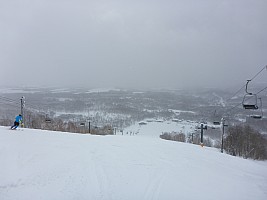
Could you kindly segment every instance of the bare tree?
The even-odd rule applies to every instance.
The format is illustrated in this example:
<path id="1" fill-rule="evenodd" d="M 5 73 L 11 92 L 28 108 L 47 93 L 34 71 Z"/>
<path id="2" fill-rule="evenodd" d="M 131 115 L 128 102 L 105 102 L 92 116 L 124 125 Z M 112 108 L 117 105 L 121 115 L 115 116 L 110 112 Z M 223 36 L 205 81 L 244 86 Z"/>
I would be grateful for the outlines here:
<path id="1" fill-rule="evenodd" d="M 224 148 L 227 153 L 234 156 L 240 156 L 246 158 L 250 158 L 259 160 L 263 160 L 267 159 L 266 146 L 266 140 L 263 136 L 263 135 L 251 128 L 251 127 L 247 125 L 245 126 L 234 126 L 229 128 L 227 137 L 225 139 L 225 144 Z"/>

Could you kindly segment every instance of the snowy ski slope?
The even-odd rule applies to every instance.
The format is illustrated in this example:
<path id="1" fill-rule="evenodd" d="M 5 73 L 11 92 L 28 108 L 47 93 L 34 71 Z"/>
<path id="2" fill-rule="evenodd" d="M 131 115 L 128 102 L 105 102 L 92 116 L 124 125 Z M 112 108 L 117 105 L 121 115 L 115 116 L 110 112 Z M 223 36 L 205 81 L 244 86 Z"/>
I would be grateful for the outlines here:
<path id="1" fill-rule="evenodd" d="M 183 143 L 162 140 L 157 137 L 145 137 L 124 135 L 106 136 L 96 136 L 26 129 L 14 131 L 8 130 L 8 127 L 0 127 L 0 200 L 7 200 L 95 200 L 142 200 L 155 199 L 170 200 L 174 199 L 191 200 L 199 199 L 212 200 L 263 200 L 267 199 L 267 162 L 242 159 L 223 154 L 216 149 Z"/>

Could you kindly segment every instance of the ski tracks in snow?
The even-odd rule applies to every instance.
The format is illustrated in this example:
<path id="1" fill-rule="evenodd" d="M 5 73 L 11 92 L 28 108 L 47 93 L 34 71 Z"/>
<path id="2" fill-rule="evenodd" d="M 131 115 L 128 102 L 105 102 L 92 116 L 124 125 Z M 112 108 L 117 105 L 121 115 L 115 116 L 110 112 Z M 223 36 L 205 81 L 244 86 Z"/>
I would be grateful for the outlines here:
<path id="1" fill-rule="evenodd" d="M 113 198 L 113 197 L 110 185 L 110 181 L 108 178 L 108 174 L 106 171 L 104 166 L 103 165 L 103 156 L 100 155 L 99 156 L 97 152 L 93 151 L 90 153 L 91 161 L 91 172 L 92 176 L 97 188 L 96 189 L 97 193 L 95 195 L 95 199 L 99 199 L 103 200 L 107 199 L 108 200 L 112 200 Z"/>
<path id="2" fill-rule="evenodd" d="M 151 182 L 149 182 L 145 190 L 144 199 L 149 200 L 155 200 L 160 199 L 160 194 L 161 188 L 163 184 L 165 175 L 161 170 L 156 170 L 151 178 Z"/>

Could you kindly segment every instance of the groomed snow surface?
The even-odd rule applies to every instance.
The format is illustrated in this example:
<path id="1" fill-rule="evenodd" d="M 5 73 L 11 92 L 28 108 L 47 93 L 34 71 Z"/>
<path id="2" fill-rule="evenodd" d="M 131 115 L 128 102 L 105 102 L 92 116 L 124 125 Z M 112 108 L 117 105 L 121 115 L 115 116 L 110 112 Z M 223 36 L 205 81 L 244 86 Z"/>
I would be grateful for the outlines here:
<path id="1" fill-rule="evenodd" d="M 148 200 L 152 199 L 167 200 L 197 200 L 201 199 L 210 200 L 267 200 L 267 162 L 247 160 L 222 154 L 216 149 L 189 144 L 163 140 L 158 137 L 145 137 L 124 135 L 102 136 L 85 135 L 36 130 L 24 129 L 13 131 L 5 127 L 0 127 L 0 200 L 7 200 L 105 200 Z"/>

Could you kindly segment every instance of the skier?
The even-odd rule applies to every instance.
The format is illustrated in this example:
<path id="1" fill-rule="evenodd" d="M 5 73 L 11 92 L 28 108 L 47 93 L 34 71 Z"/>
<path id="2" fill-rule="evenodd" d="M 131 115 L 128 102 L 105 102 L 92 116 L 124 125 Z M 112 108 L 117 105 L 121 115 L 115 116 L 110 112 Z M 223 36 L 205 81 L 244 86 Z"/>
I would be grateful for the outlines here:
<path id="1" fill-rule="evenodd" d="M 13 130 L 14 130 L 19 126 L 22 121 L 22 115 L 20 114 L 17 116 L 16 116 L 14 124 L 11 128 Z"/>

